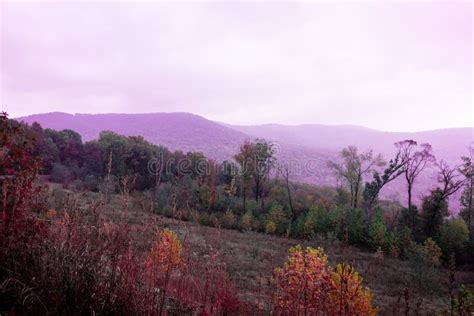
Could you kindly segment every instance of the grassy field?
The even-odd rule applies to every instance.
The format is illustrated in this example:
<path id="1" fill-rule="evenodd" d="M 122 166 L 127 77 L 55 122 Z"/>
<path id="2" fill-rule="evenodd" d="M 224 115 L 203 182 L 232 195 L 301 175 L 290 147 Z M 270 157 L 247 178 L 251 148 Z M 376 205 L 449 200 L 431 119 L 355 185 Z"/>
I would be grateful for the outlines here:
<path id="1" fill-rule="evenodd" d="M 122 208 L 123 199 L 117 195 L 111 197 L 111 202 L 103 205 L 102 209 L 111 220 L 126 221 L 134 226 L 151 225 L 158 229 L 168 228 L 176 232 L 187 248 L 191 250 L 191 255 L 198 262 L 205 260 L 210 248 L 215 250 L 226 266 L 226 270 L 230 275 L 244 300 L 258 305 L 264 311 L 268 311 L 272 292 L 272 273 L 274 268 L 283 264 L 286 259 L 289 248 L 297 244 L 323 248 L 328 256 L 330 264 L 334 265 L 341 262 L 351 263 L 364 278 L 364 285 L 370 288 L 374 295 L 374 302 L 380 309 L 381 314 L 399 314 L 405 311 L 407 303 L 412 312 L 417 310 L 424 314 L 432 314 L 449 307 L 448 282 L 449 271 L 445 269 L 428 270 L 414 267 L 407 261 L 392 258 L 346 245 L 334 238 L 318 238 L 308 241 L 297 240 L 248 231 L 244 232 L 204 226 L 188 221 L 182 221 L 161 216 L 142 210 L 143 202 L 131 199 L 127 211 L 115 211 Z M 80 207 L 87 208 L 99 199 L 99 195 L 95 193 L 78 194 L 70 193 L 69 203 L 78 203 Z M 465 284 L 469 289 L 474 289 L 474 272 L 464 268 L 456 272 L 456 283 Z M 145 250 L 150 246 L 153 236 L 140 236 Z M 60 197 L 52 195 L 53 204 L 64 201 L 64 192 Z"/>

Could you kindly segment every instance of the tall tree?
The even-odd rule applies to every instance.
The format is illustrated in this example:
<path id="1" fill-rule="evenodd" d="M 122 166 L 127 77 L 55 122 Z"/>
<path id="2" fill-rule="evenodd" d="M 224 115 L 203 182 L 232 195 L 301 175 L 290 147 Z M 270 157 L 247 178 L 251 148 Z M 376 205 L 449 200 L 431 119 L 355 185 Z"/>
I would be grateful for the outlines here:
<path id="1" fill-rule="evenodd" d="M 414 140 L 406 140 L 395 143 L 402 156 L 402 158 L 406 163 L 403 168 L 407 184 L 408 200 L 408 208 L 410 209 L 412 206 L 412 192 L 414 183 L 416 179 L 419 175 L 427 166 L 435 161 L 435 157 L 432 153 L 432 149 L 431 145 L 426 143 L 418 146 L 417 142 Z"/>
<path id="2" fill-rule="evenodd" d="M 466 181 L 462 178 L 458 168 L 451 167 L 443 161 L 437 164 L 439 169 L 438 176 L 438 187 L 433 190 L 432 191 L 430 196 L 424 198 L 422 210 L 422 214 L 425 237 L 436 237 L 440 228 L 444 217 L 449 215 L 448 206 L 448 198 L 463 187 Z"/>
<path id="3" fill-rule="evenodd" d="M 264 205 L 264 193 L 265 185 L 268 179 L 270 171 L 274 167 L 275 163 L 275 150 L 273 144 L 262 139 L 258 139 L 252 144 L 255 157 L 255 168 L 253 177 L 255 186 L 255 197 L 257 204 L 260 197 L 261 203 L 261 207 L 263 211 Z"/>
<path id="4" fill-rule="evenodd" d="M 297 219 L 297 215 L 293 206 L 293 203 L 291 191 L 291 184 L 290 180 L 291 170 L 290 164 L 286 163 L 285 163 L 279 167 L 279 171 L 282 175 L 284 179 L 287 191 L 288 199 L 289 204 L 292 216 L 292 222 L 295 222 Z"/>
<path id="5" fill-rule="evenodd" d="M 462 156 L 463 164 L 461 168 L 460 167 L 460 171 L 465 178 L 465 186 L 460 200 L 462 207 L 460 212 L 460 216 L 465 220 L 468 226 L 470 233 L 472 239 L 474 236 L 474 227 L 473 218 L 474 214 L 473 206 L 474 184 L 474 144 L 471 144 L 469 151 L 469 156 Z"/>
<path id="6" fill-rule="evenodd" d="M 399 149 L 395 157 L 389 161 L 388 167 L 384 169 L 382 176 L 376 171 L 374 172 L 372 182 L 366 182 L 363 194 L 364 200 L 366 202 L 367 212 L 367 217 L 370 221 L 373 211 L 373 208 L 378 199 L 379 194 L 381 190 L 384 186 L 398 177 L 404 173 L 404 168 L 407 162 Z"/>
<path id="7" fill-rule="evenodd" d="M 342 163 L 329 162 L 329 167 L 333 169 L 337 177 L 345 180 L 349 187 L 351 199 L 350 206 L 354 209 L 358 207 L 358 202 L 361 184 L 364 176 L 369 173 L 374 172 L 374 168 L 383 166 L 384 162 L 381 155 L 379 154 L 375 156 L 374 155 L 372 150 L 366 151 L 359 154 L 358 150 L 356 146 L 350 146 L 341 150 L 340 156 L 342 159 Z"/>
<path id="8" fill-rule="evenodd" d="M 246 202 L 248 187 L 249 189 L 254 174 L 255 166 L 255 157 L 254 148 L 251 142 L 245 142 L 240 148 L 239 153 L 234 156 L 234 158 L 239 165 L 240 177 L 240 194 L 243 199 L 243 211 L 246 212 Z"/>

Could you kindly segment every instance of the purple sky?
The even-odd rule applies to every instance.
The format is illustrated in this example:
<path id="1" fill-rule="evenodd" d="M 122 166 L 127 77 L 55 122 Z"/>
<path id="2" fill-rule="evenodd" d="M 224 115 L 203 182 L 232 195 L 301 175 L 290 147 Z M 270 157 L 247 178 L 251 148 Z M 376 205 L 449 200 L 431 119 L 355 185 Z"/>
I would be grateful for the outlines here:
<path id="1" fill-rule="evenodd" d="M 316 3 L 220 3 L 215 2 L 114 4 L 110 3 L 9 3 L 1 2 L 1 76 L 0 107 L 14 117 L 43 112 L 60 111 L 72 113 L 143 112 L 191 112 L 212 119 L 236 124 L 281 123 L 293 124 L 308 123 L 361 125 L 383 130 L 412 131 L 449 127 L 473 126 L 472 3 L 404 2 L 378 4 L 374 2 Z"/>

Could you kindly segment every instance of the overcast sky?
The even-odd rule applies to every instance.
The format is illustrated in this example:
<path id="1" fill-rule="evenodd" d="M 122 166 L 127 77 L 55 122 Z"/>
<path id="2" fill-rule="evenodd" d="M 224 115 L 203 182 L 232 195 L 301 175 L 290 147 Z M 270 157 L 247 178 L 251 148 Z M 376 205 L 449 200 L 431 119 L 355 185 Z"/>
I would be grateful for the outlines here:
<path id="1" fill-rule="evenodd" d="M 1 2 L 1 76 L 0 107 L 14 117 L 43 112 L 96 113 L 192 112 L 210 119 L 239 124 L 279 123 L 294 124 L 308 123 L 361 125 L 382 130 L 409 131 L 474 125 L 472 47 L 473 43 L 472 2 L 423 2 L 401 3 L 349 2 L 336 4 L 314 3 L 220 3 L 215 2 L 187 3 L 87 3 L 17 4 Z"/>

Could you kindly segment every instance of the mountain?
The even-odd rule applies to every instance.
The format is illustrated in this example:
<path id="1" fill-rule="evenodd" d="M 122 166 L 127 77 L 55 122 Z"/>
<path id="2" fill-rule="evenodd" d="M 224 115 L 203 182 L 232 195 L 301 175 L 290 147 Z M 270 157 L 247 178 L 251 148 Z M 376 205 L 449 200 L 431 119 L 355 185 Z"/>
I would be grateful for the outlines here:
<path id="1" fill-rule="evenodd" d="M 349 145 L 354 145 L 362 149 L 370 148 L 377 152 L 389 155 L 393 154 L 395 150 L 394 143 L 406 139 L 413 139 L 421 143 L 430 143 L 433 147 L 433 151 L 438 157 L 448 162 L 453 163 L 459 159 L 460 155 L 467 153 L 467 148 L 474 138 L 474 128 L 456 128 L 428 131 L 408 133 L 392 132 L 385 132 L 357 126 L 337 126 L 319 125 L 313 124 L 292 126 L 275 124 L 264 124 L 266 125 L 248 126 L 229 126 L 237 130 L 247 134 L 279 142 L 288 143 L 305 147 L 339 151 L 340 149 Z"/>
<path id="2" fill-rule="evenodd" d="M 211 158 L 221 160 L 227 159 L 236 153 L 239 147 L 249 136 L 243 133 L 196 115 L 185 113 L 161 113 L 139 114 L 70 114 L 58 112 L 38 114 L 16 119 L 30 124 L 36 121 L 46 128 L 51 128 L 56 130 L 69 129 L 77 131 L 85 141 L 97 139 L 101 131 L 108 130 L 127 136 L 140 135 L 152 143 L 166 146 L 172 150 L 195 151 L 202 152 Z"/>
<path id="3" fill-rule="evenodd" d="M 187 113 L 114 114 L 70 114 L 55 112 L 18 118 L 16 119 L 30 124 L 36 121 L 44 127 L 58 130 L 72 129 L 80 133 L 84 141 L 96 139 L 102 130 L 109 130 L 126 136 L 140 135 L 152 143 L 164 145 L 172 150 L 199 151 L 211 158 L 219 160 L 231 159 L 243 142 L 257 138 L 264 138 L 274 142 L 278 151 L 278 160 L 290 163 L 293 169 L 292 180 L 322 185 L 333 185 L 337 182 L 327 165 L 328 161 L 338 161 L 338 151 L 349 145 L 355 145 L 362 150 L 371 148 L 377 153 L 382 153 L 388 160 L 395 151 L 394 142 L 412 138 L 420 143 L 430 143 L 438 160 L 442 159 L 454 166 L 460 163 L 460 156 L 467 154 L 467 148 L 474 138 L 474 128 L 455 128 L 412 133 L 384 132 L 363 127 L 346 125 L 334 126 L 310 124 L 293 126 L 274 124 L 251 126 L 237 126 L 212 121 L 199 116 Z M 436 183 L 436 170 L 432 168 L 422 173 L 414 190 L 415 201 L 419 201 Z M 382 197 L 405 201 L 405 180 L 401 177 L 383 188 Z M 454 208 L 458 208 L 458 196 L 452 198 Z"/>
<path id="4" fill-rule="evenodd" d="M 306 148 L 317 148 L 320 152 L 331 153 L 326 160 L 338 159 L 337 155 L 331 155 L 349 145 L 354 145 L 362 150 L 373 149 L 375 153 L 381 153 L 388 159 L 394 155 L 396 149 L 394 143 L 402 140 L 411 139 L 415 140 L 419 143 L 428 143 L 432 145 L 437 161 L 443 160 L 453 166 L 461 164 L 461 155 L 467 155 L 469 146 L 474 140 L 474 128 L 453 128 L 409 133 L 380 131 L 358 126 L 334 126 L 311 124 L 293 126 L 276 124 L 263 124 L 265 125 L 247 126 L 227 125 L 234 129 L 252 136 L 277 142 L 283 146 L 290 144 Z M 428 193 L 437 183 L 436 172 L 436 167 L 431 167 L 421 173 L 413 190 L 415 201 L 419 203 L 422 197 Z M 406 199 L 405 180 L 400 177 L 382 189 L 381 196 L 404 202 Z M 310 178 L 300 175 L 300 179 L 306 182 L 314 182 L 322 184 L 336 183 L 333 174 L 327 172 L 326 165 L 319 165 L 326 169 L 323 177 L 314 177 Z M 461 192 L 451 197 L 451 208 L 455 210 L 459 209 L 459 196 Z"/>

